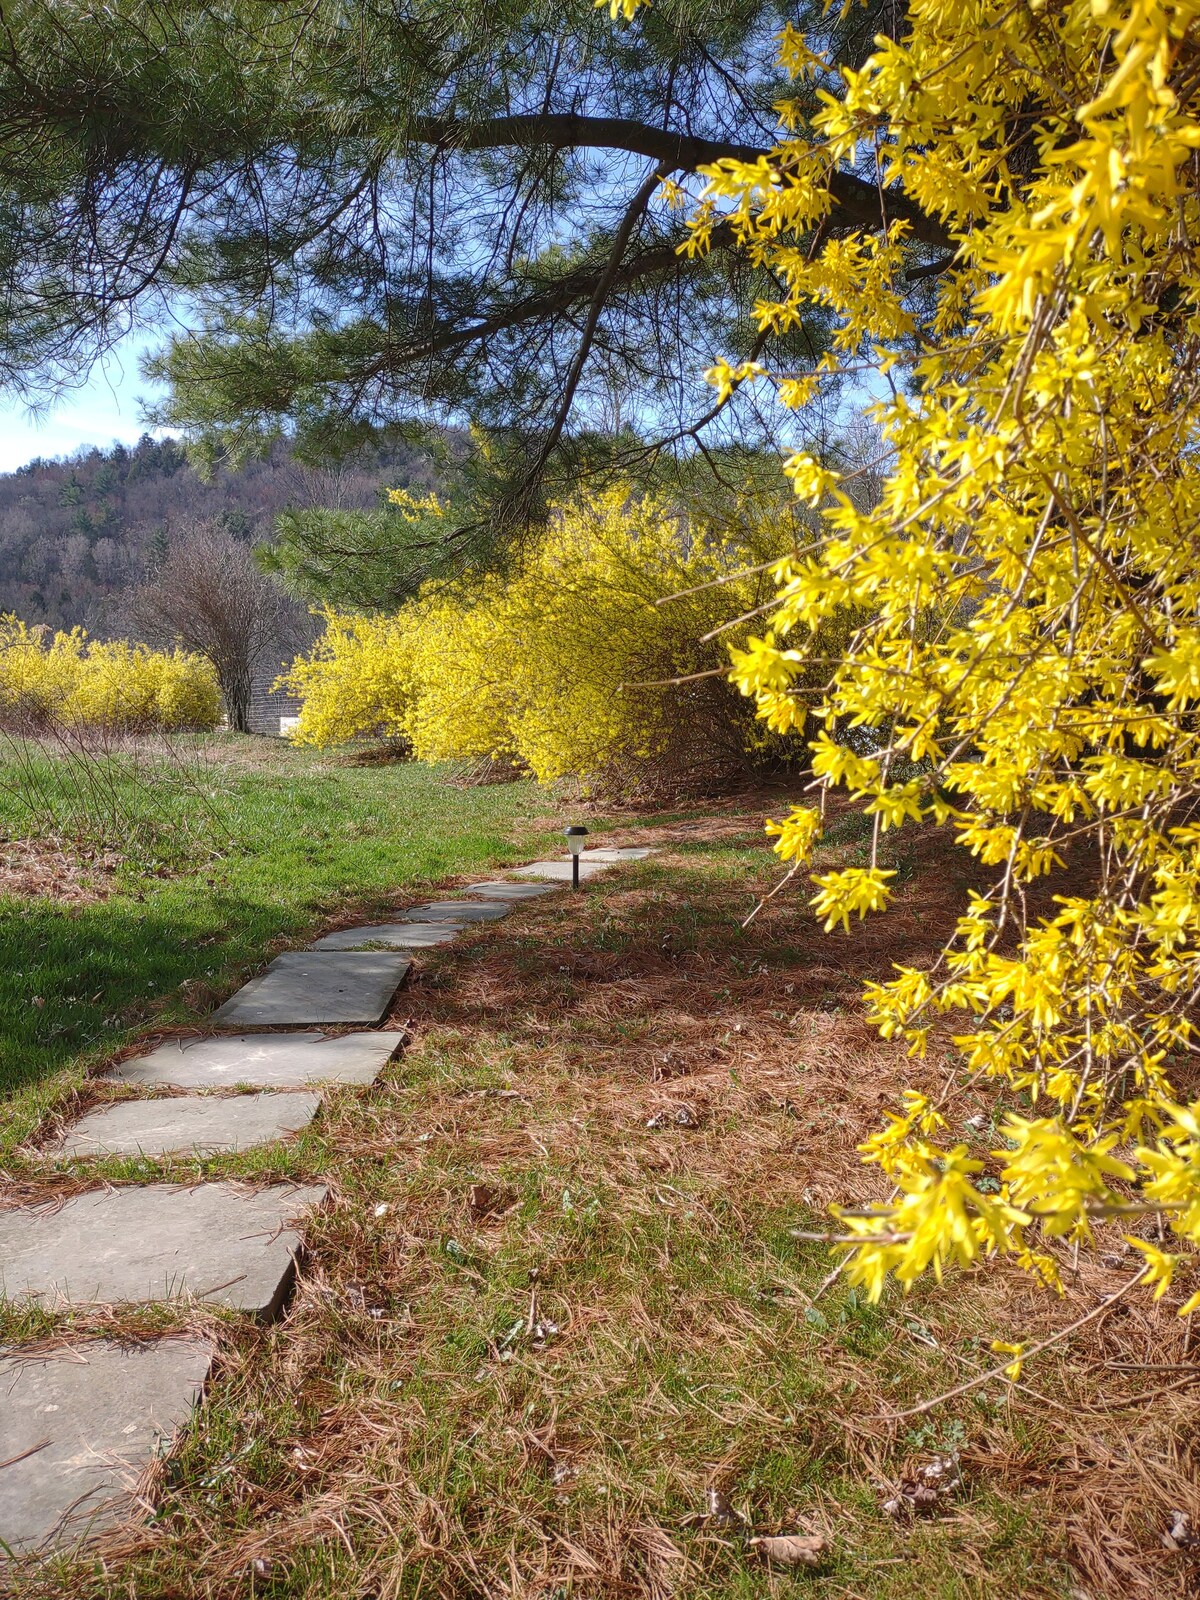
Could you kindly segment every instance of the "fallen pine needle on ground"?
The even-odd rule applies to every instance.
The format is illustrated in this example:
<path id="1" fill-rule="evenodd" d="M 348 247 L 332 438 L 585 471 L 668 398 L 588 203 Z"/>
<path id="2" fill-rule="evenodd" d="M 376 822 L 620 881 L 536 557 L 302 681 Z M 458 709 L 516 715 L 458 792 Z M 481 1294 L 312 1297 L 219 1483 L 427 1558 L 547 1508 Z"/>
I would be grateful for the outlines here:
<path id="1" fill-rule="evenodd" d="M 933 948 L 961 890 L 919 838 L 904 861 L 896 911 L 845 940 L 820 934 L 799 881 L 746 917 L 778 879 L 753 795 L 740 808 L 626 820 L 595 843 L 658 843 L 661 853 L 567 893 L 528 903 L 421 960 L 389 1023 L 408 1027 L 409 1047 L 371 1091 L 341 1090 L 269 1171 L 329 1183 L 332 1199 L 309 1227 L 309 1254 L 287 1316 L 267 1328 L 208 1313 L 158 1311 L 124 1319 L 27 1313 L 23 1336 L 207 1326 L 221 1347 L 201 1422 L 148 1484 L 158 1514 L 81 1562 L 19 1573 L 13 1593 L 26 1596 L 442 1598 L 862 1596 L 874 1600 L 1010 1596 L 1153 1600 L 1196 1592 L 1186 1535 L 1198 1505 L 1200 1389 L 1192 1385 L 1186 1325 L 1141 1289 L 1116 1297 L 1138 1262 L 1120 1243 L 1070 1269 L 1061 1299 L 1012 1274 L 969 1275 L 872 1305 L 831 1271 L 829 1250 L 795 1233 L 828 1228 L 827 1206 L 885 1197 L 854 1151 L 907 1084 L 938 1092 L 952 1069 L 947 1051 L 916 1067 L 865 1025 L 860 985 Z M 1046 1345 L 1014 1382 L 992 1376 L 994 1339 Z M 26 1194 L 69 1181 L 17 1163 Z M 828 859 L 846 863 L 861 843 L 833 827 Z M 245 1157 L 202 1163 L 206 1176 L 246 1170 Z"/>

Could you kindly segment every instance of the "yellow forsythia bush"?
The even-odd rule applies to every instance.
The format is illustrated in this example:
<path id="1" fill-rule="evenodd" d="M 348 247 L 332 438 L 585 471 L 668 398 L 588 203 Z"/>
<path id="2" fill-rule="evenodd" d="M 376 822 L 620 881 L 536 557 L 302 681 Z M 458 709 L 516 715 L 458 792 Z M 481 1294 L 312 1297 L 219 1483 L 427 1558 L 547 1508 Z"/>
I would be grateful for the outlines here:
<path id="1" fill-rule="evenodd" d="M 202 657 L 182 651 L 162 652 L 124 641 L 91 642 L 83 630 L 55 634 L 9 617 L 0 618 L 0 725 L 28 727 L 56 722 L 74 727 L 173 731 L 215 727 L 220 715 L 220 695 L 215 671 Z"/>
<path id="2" fill-rule="evenodd" d="M 377 731 L 404 738 L 419 759 L 490 758 L 527 770 L 543 783 L 570 776 L 610 789 L 694 781 L 765 746 L 761 726 L 721 677 L 665 687 L 654 682 L 722 668 L 727 662 L 720 640 L 702 642 L 709 630 L 761 604 L 771 588 L 764 574 L 736 575 L 787 553 L 792 547 L 790 522 L 777 508 L 739 518 L 736 537 L 700 523 L 667 498 L 619 487 L 558 506 L 547 529 L 511 572 L 428 588 L 394 617 L 327 615 L 326 633 L 308 659 L 297 663 L 286 682 L 304 701 L 296 738 L 321 745 Z"/>
<path id="3" fill-rule="evenodd" d="M 402 737 L 411 696 L 409 630 L 394 617 L 341 614 L 329 609 L 324 612 L 326 628 L 308 658 L 298 658 L 283 681 L 304 700 L 299 725 L 293 736 L 299 742 L 324 745 L 371 733 Z"/>
<path id="4" fill-rule="evenodd" d="M 1053 1286 L 1108 1224 L 1123 1229 L 1133 1268 L 1097 1312 L 1139 1282 L 1187 1316 L 1200 1312 L 1200 601 L 1200 75 L 1196 0 L 1014 6 L 986 0 L 974 5 L 915 4 L 853 71 L 788 26 L 779 37 L 780 66 L 800 81 L 771 156 L 707 166 L 689 243 L 701 254 L 721 224 L 778 288 L 752 312 L 763 332 L 801 326 L 815 302 L 837 320 L 831 355 L 808 370 L 721 361 L 709 373 L 720 396 L 738 382 L 773 384 L 784 407 L 802 406 L 839 374 L 870 390 L 886 468 L 879 500 L 863 508 L 835 462 L 799 450 L 783 464 L 799 498 L 819 519 L 808 553 L 780 563 L 768 627 L 734 652 L 735 676 L 770 727 L 793 727 L 798 692 L 812 709 L 807 751 L 818 794 L 771 827 L 791 872 L 812 861 L 833 792 L 843 790 L 872 824 L 870 861 L 812 874 L 812 906 L 829 930 L 887 908 L 899 884 L 883 853 L 887 832 L 920 826 L 965 853 L 957 919 L 939 934 L 940 949 L 865 989 L 879 1032 L 938 1062 L 893 1110 L 863 1151 L 891 1198 L 841 1211 L 832 1225 L 850 1281 L 877 1298 L 886 1286 L 1006 1257 Z M 871 148 L 891 225 L 848 234 L 839 183 Z M 863 619 L 844 650 L 828 653 L 820 634 L 853 607 Z M 831 672 L 814 705 L 808 668 L 832 653 Z"/>

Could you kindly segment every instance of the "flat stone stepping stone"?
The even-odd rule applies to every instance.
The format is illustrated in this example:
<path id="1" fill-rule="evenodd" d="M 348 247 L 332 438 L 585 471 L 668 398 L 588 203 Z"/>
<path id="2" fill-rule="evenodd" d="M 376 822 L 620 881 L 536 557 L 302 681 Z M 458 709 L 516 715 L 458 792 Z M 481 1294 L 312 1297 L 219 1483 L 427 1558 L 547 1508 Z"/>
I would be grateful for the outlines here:
<path id="1" fill-rule="evenodd" d="M 372 1024 L 382 1018 L 411 963 L 405 955 L 392 952 L 287 952 L 275 958 L 263 973 L 246 984 L 215 1012 L 211 1022 L 220 1027 L 277 1026 L 291 1024 Z"/>
<path id="2" fill-rule="evenodd" d="M 427 903 L 412 907 L 399 914 L 399 920 L 410 922 L 455 922 L 462 924 L 498 920 L 509 914 L 511 906 L 504 903 L 480 903 L 466 900 Z"/>
<path id="3" fill-rule="evenodd" d="M 151 1087 L 168 1086 L 186 1089 L 221 1089 L 244 1084 L 258 1087 L 293 1088 L 322 1083 L 372 1084 L 401 1045 L 405 1036 L 397 1030 L 347 1034 L 333 1039 L 317 1032 L 296 1032 L 280 1036 L 248 1035 L 207 1038 L 183 1038 L 162 1044 L 144 1056 L 123 1061 L 106 1076 L 113 1081 Z"/>
<path id="4" fill-rule="evenodd" d="M 611 847 L 585 851 L 581 858 L 581 863 L 599 862 L 610 864 L 626 861 L 634 861 L 644 859 L 656 852 L 655 847 Z"/>
<path id="5" fill-rule="evenodd" d="M 523 867 L 512 869 L 511 875 L 515 878 L 530 877 L 568 882 L 572 882 L 572 862 L 568 860 L 537 861 Z M 589 861 L 581 856 L 579 866 L 581 880 L 597 874 L 607 869 L 612 864 L 605 862 Z"/>
<path id="6" fill-rule="evenodd" d="M 0 1539 L 18 1554 L 52 1547 L 70 1548 L 137 1511 L 132 1494 L 146 1465 L 169 1447 L 200 1397 L 214 1348 L 203 1340 L 168 1337 L 138 1349 L 101 1340 L 35 1356 L 23 1356 L 16 1350 L 0 1350 Z"/>
<path id="7" fill-rule="evenodd" d="M 164 1155 L 180 1153 L 202 1155 L 240 1150 L 280 1138 L 307 1126 L 320 1106 L 320 1096 L 311 1092 L 289 1093 L 265 1093 L 196 1099 L 135 1100 L 100 1107 L 82 1118 L 49 1154 L 62 1158 L 104 1155 Z"/>
<path id="8" fill-rule="evenodd" d="M 404 949 L 430 948 L 451 942 L 462 929 L 463 923 L 438 922 L 426 923 L 407 922 L 376 925 L 340 930 L 324 937 L 308 947 L 311 951 L 326 950 L 356 950 L 372 944 Z"/>
<path id="9" fill-rule="evenodd" d="M 556 885 L 531 882 L 503 881 L 489 881 L 466 886 L 462 892 L 501 901 L 517 901 L 536 897 L 555 892 Z"/>
<path id="10" fill-rule="evenodd" d="M 205 1183 L 190 1188 L 165 1185 L 129 1186 L 74 1195 L 57 1205 L 0 1210 L 0 1299 L 32 1298 L 50 1306 L 152 1303 L 186 1296 L 267 1317 L 279 1308 L 291 1283 L 301 1235 L 286 1225 L 325 1197 L 325 1187 L 281 1185 L 258 1190 L 229 1183 Z"/>

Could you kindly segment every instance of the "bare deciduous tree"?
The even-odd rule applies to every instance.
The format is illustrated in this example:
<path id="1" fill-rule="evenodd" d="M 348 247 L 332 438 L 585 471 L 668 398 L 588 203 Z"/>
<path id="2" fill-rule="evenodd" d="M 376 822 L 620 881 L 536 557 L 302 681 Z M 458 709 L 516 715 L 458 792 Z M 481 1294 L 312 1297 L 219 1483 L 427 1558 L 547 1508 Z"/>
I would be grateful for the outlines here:
<path id="1" fill-rule="evenodd" d="M 217 673 L 231 729 L 248 732 L 254 670 L 269 652 L 287 645 L 302 616 L 299 606 L 267 575 L 259 569 L 248 546 L 231 534 L 218 518 L 195 523 L 171 538 L 168 555 L 156 572 L 134 592 L 129 605 L 130 620 L 148 642 L 160 645 L 177 642 L 208 659 Z"/>

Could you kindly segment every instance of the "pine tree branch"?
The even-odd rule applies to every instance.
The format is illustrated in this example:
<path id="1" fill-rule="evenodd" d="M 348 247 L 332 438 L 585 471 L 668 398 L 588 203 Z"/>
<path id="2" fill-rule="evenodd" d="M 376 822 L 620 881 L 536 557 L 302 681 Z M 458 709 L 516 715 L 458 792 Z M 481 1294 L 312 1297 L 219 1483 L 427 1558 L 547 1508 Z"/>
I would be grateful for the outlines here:
<path id="1" fill-rule="evenodd" d="M 771 148 L 710 139 L 655 127 L 633 119 L 565 113 L 538 112 L 500 117 L 479 123 L 432 116 L 418 119 L 410 129 L 416 140 L 463 152 L 512 147 L 590 148 L 620 150 L 654 159 L 665 171 L 690 170 L 725 159 L 753 162 L 773 154 Z M 876 229 L 901 218 L 909 223 L 913 239 L 947 249 L 952 244 L 944 228 L 905 195 L 844 171 L 830 174 L 830 189 L 839 212 L 835 224 Z"/>
<path id="2" fill-rule="evenodd" d="M 524 482 L 521 496 L 526 499 L 539 481 L 566 424 L 593 342 L 605 301 L 612 288 L 627 248 L 664 174 L 661 164 L 645 179 L 627 208 L 616 234 L 608 260 L 594 287 L 579 344 L 564 386 L 552 425 Z"/>
<path id="3" fill-rule="evenodd" d="M 680 270 L 688 265 L 672 241 L 654 245 L 630 257 L 614 271 L 610 266 L 571 271 L 528 297 L 502 305 L 486 315 L 466 324 L 454 320 L 437 324 L 424 339 L 403 346 L 399 354 L 405 362 L 422 356 L 451 355 L 503 332 L 557 315 L 582 302 L 591 301 L 599 285 L 604 281 L 605 293 Z M 723 229 L 715 229 L 711 247 L 732 246 L 732 239 Z M 381 363 L 386 368 L 395 357 L 395 350 Z"/>

